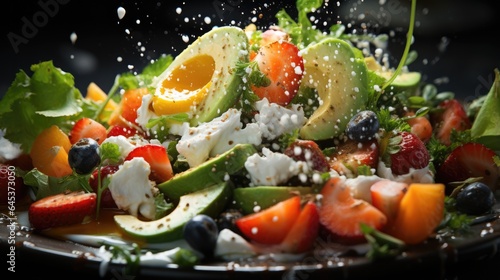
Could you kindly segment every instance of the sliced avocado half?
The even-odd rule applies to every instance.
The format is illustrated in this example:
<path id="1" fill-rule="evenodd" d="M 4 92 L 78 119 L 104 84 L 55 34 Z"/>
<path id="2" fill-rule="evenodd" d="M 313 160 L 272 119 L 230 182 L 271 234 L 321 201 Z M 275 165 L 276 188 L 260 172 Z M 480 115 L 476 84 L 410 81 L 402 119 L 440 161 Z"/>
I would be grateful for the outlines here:
<path id="1" fill-rule="evenodd" d="M 215 218 L 225 207 L 231 197 L 232 186 L 230 182 L 223 182 L 181 197 L 177 206 L 170 214 L 160 219 L 152 221 L 143 221 L 132 215 L 118 215 L 114 216 L 115 223 L 125 232 L 131 236 L 147 243 L 159 243 L 175 241 L 183 238 L 183 227 L 191 218 L 199 214 L 205 214 Z"/>
<path id="2" fill-rule="evenodd" d="M 305 125 L 300 130 L 300 135 L 302 139 L 321 140 L 328 139 L 338 136 L 344 132 L 347 124 L 351 117 L 364 107 L 368 97 L 368 87 L 367 68 L 361 53 L 356 51 L 346 42 L 340 39 L 334 38 L 330 38 L 308 46 L 302 50 L 302 56 L 304 60 L 304 75 L 301 81 L 301 86 L 315 88 L 319 96 L 320 101 L 319 106 L 309 118 Z"/>
<path id="3" fill-rule="evenodd" d="M 406 93 L 409 95 L 414 95 L 419 88 L 420 83 L 421 79 L 421 72 L 402 72 L 395 78 L 387 88 L 386 91 L 388 91 L 393 95 L 401 93 Z M 385 80 L 389 80 L 395 72 L 391 70 L 384 70 L 382 66 L 377 62 L 373 56 L 365 57 L 365 60 L 368 70 L 374 71 L 374 73 L 381 77 Z"/>
<path id="4" fill-rule="evenodd" d="M 213 29 L 200 37 L 179 54 L 161 75 L 154 81 L 155 92 L 152 103 L 153 111 L 159 115 L 165 115 L 186 112 L 191 112 L 193 116 L 190 122 L 192 126 L 209 121 L 225 112 L 236 103 L 242 92 L 244 83 L 241 77 L 237 75 L 236 69 L 239 62 L 248 62 L 248 40 L 244 31 L 240 28 L 232 26 L 225 26 Z"/>
<path id="5" fill-rule="evenodd" d="M 238 144 L 224 153 L 210 159 L 204 163 L 177 174 L 172 178 L 156 186 L 164 195 L 173 200 L 177 200 L 182 196 L 189 193 L 204 189 L 208 186 L 225 181 L 227 176 L 235 174 L 244 168 L 245 160 L 251 155 L 257 152 L 256 148 L 250 144 Z"/>
<path id="6" fill-rule="evenodd" d="M 232 206 L 241 210 L 245 214 L 250 214 L 255 212 L 254 210 L 256 206 L 263 210 L 281 201 L 283 201 L 295 195 L 301 195 L 313 193 L 313 188 L 309 187 L 291 186 L 255 186 L 257 187 L 236 188 L 233 192 L 233 197 L 234 203 Z"/>

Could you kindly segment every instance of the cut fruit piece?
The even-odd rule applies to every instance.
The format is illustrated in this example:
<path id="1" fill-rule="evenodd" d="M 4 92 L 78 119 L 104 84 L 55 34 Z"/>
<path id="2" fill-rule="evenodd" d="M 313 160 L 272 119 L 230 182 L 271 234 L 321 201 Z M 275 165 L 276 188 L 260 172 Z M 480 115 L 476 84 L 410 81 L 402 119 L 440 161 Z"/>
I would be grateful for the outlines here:
<path id="1" fill-rule="evenodd" d="M 42 230 L 50 228 L 81 223 L 85 221 L 85 218 L 90 216 L 94 213 L 96 205 L 96 193 L 86 193 L 82 191 L 74 192 L 58 194 L 46 197 L 35 202 L 30 205 L 28 212 L 29 219 L 31 226 L 37 230 Z"/>
<path id="2" fill-rule="evenodd" d="M 474 143 L 470 142 L 459 146 L 452 151 L 438 169 L 436 181 L 447 185 L 446 193 L 450 194 L 453 190 L 453 186 L 448 184 L 451 182 L 464 181 L 469 178 L 481 178 L 480 181 L 486 184 L 494 191 L 500 187 L 500 168 L 495 161 L 496 153 L 484 145 L 479 143 Z"/>
<path id="3" fill-rule="evenodd" d="M 206 96 L 207 92 L 211 85 L 211 79 L 214 72 L 215 63 L 213 57 L 209 55 L 203 54 L 191 58 L 187 60 L 181 65 L 171 71 L 170 75 L 163 81 L 157 90 L 157 94 L 153 97 L 152 104 L 154 112 L 158 115 L 166 115 L 187 112 L 201 103 Z"/>
<path id="4" fill-rule="evenodd" d="M 177 174 L 169 180 L 157 185 L 158 189 L 169 198 L 175 201 L 179 199 L 183 195 L 203 189 L 214 184 L 227 180 L 228 177 L 244 169 L 244 165 L 247 158 L 251 155 L 257 152 L 254 146 L 250 144 L 238 144 L 226 152 L 210 159 L 202 164 Z"/>
<path id="5" fill-rule="evenodd" d="M 403 241 L 407 244 L 418 244 L 430 237 L 442 220 L 444 216 L 444 209 L 445 187 L 443 184 L 420 184 L 414 183 L 409 185 L 408 190 L 402 199 L 395 219 L 393 224 L 385 230 L 387 233 Z"/>
<path id="6" fill-rule="evenodd" d="M 96 102 L 104 102 L 108 97 L 108 96 L 96 83 L 92 82 L 91 82 L 87 88 L 86 98 L 92 100 Z M 114 101 L 113 100 L 109 100 L 103 110 L 111 112 L 118 108 L 118 104 Z"/>
<path id="7" fill-rule="evenodd" d="M 333 234 L 335 238 L 339 238 L 340 241 L 347 242 L 358 242 L 364 240 L 364 236 L 359 224 L 363 223 L 375 229 L 380 230 L 387 224 L 387 217 L 379 210 L 369 203 L 360 199 L 356 199 L 352 197 L 350 188 L 345 183 L 345 181 L 338 177 L 333 177 L 324 185 L 321 191 L 323 197 L 321 206 L 319 210 L 320 223 Z"/>
<path id="8" fill-rule="evenodd" d="M 142 105 L 142 99 L 144 95 L 149 94 L 148 88 L 138 88 L 134 89 L 126 90 L 123 94 L 122 98 L 119 104 L 117 109 L 113 111 L 108 121 L 109 125 L 119 125 L 127 127 L 137 127 L 137 112 L 138 108 Z"/>
<path id="9" fill-rule="evenodd" d="M 308 201 L 302 209 L 300 213 L 292 227 L 289 231 L 280 245 L 281 250 L 286 253 L 303 253 L 311 249 L 318 235 L 319 229 L 319 215 L 318 211 L 317 206 L 314 202 Z"/>
<path id="10" fill-rule="evenodd" d="M 72 174 L 72 170 L 68 162 L 68 152 L 71 147 L 71 144 L 69 138 L 59 127 L 52 125 L 52 126 L 44 130 L 36 137 L 31 149 L 30 154 L 33 164 L 33 166 L 43 173 L 49 176 L 58 178 Z"/>
<path id="11" fill-rule="evenodd" d="M 388 220 L 388 225 L 392 223 L 396 217 L 398 211 L 399 205 L 407 190 L 408 186 L 406 183 L 399 182 L 388 180 L 382 180 L 373 184 L 370 188 L 371 197 L 372 205 L 374 206 L 385 214 Z"/>
<path id="12" fill-rule="evenodd" d="M 236 188 L 234 191 L 234 207 L 241 210 L 244 214 L 249 214 L 257 212 L 270 207 L 279 202 L 297 195 L 302 195 L 312 193 L 312 187 L 301 187 L 279 186 L 254 186 L 256 187 Z"/>
<path id="13" fill-rule="evenodd" d="M 236 103 L 244 89 L 244 83 L 242 78 L 238 73 L 237 68 L 240 62 L 248 62 L 248 38 L 242 29 L 232 26 L 215 28 L 201 36 L 176 57 L 163 73 L 159 75 L 153 86 L 155 90 L 152 107 L 156 114 L 170 114 L 185 112 L 192 114 L 191 126 L 196 126 L 200 123 L 208 122 L 224 113 Z"/>
<path id="14" fill-rule="evenodd" d="M 136 157 L 142 157 L 149 165 L 151 169 L 150 179 L 158 183 L 162 183 L 169 180 L 173 177 L 173 171 L 166 148 L 164 146 L 157 144 L 144 144 L 146 145 L 139 146 L 135 148 L 129 153 L 125 159 L 125 161 L 130 160 Z"/>
<path id="15" fill-rule="evenodd" d="M 283 241 L 297 219 L 301 211 L 301 203 L 300 196 L 293 196 L 293 197 L 278 203 L 262 211 L 244 216 L 236 220 L 236 225 L 243 234 L 243 235 L 255 242 L 262 244 L 278 244 Z"/>
<path id="16" fill-rule="evenodd" d="M 142 221 L 132 215 L 115 215 L 114 219 L 117 225 L 124 231 L 131 236 L 150 243 L 161 243 L 174 241 L 182 238 L 184 225 L 193 217 L 199 214 L 205 214 L 213 218 L 217 217 L 222 211 L 231 197 L 231 191 L 232 187 L 229 182 L 224 182 L 181 197 L 179 202 L 175 209 L 168 215 L 157 220 L 151 221 Z"/>
<path id="17" fill-rule="evenodd" d="M 78 120 L 74 125 L 69 133 L 69 137 L 71 144 L 75 144 L 80 140 L 84 138 L 90 138 L 94 140 L 100 145 L 107 137 L 107 130 L 102 124 L 95 120 L 90 118 L 85 117 Z"/>
<path id="18" fill-rule="evenodd" d="M 341 135 L 345 130 L 347 124 L 353 115 L 362 110 L 368 98 L 368 87 L 367 68 L 361 53 L 355 52 L 351 46 L 343 40 L 334 38 L 335 39 L 327 39 L 315 44 L 312 44 L 302 50 L 302 55 L 304 62 L 304 73 L 301 83 L 301 87 L 315 88 L 321 101 L 319 106 L 309 118 L 305 125 L 300 130 L 301 139 L 319 140 L 332 138 Z"/>

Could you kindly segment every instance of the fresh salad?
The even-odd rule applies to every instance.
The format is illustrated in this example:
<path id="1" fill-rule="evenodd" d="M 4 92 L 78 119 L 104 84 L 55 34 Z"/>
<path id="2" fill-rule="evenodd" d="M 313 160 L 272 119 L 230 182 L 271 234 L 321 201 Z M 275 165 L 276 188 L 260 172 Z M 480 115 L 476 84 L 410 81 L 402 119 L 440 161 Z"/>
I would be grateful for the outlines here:
<path id="1" fill-rule="evenodd" d="M 277 25 L 261 29 L 254 25 L 217 27 L 202 35 L 177 56 L 163 55 L 137 74 L 123 73 L 116 76 L 112 89 L 106 93 L 95 82 L 83 90 L 75 88 L 73 76 L 48 60 L 32 65 L 29 72 L 20 70 L 0 103 L 0 115 L 2 171 L 15 169 L 15 185 L 2 175 L 0 199 L 6 210 L 25 202 L 31 231 L 42 234 L 61 228 L 90 225 L 112 214 L 111 222 L 121 238 L 135 247 L 102 243 L 114 260 L 138 264 L 155 256 L 165 261 L 185 266 L 214 261 L 235 261 L 263 256 L 295 261 L 313 253 L 317 244 L 370 244 L 364 258 L 391 258 L 439 236 L 468 230 L 476 217 L 489 214 L 499 218 L 495 205 L 500 183 L 500 72 L 494 68 L 495 79 L 489 93 L 465 105 L 450 92 L 438 92 L 436 85 L 423 81 L 421 73 L 410 70 L 415 51 L 411 47 L 416 1 L 412 3 L 406 46 L 399 65 L 388 65 L 384 34 L 348 34 L 343 24 L 334 24 L 324 31 L 312 24 L 310 16 L 324 1 L 296 1 L 297 19 L 282 10 L 276 14 Z"/>

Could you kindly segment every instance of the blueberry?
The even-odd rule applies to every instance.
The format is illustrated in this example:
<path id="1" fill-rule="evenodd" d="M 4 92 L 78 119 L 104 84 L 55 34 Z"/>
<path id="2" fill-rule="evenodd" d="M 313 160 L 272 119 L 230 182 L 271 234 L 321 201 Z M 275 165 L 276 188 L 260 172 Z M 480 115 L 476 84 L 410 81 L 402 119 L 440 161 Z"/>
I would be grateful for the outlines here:
<path id="1" fill-rule="evenodd" d="M 99 165 L 101 161 L 98 142 L 91 138 L 83 138 L 73 144 L 68 153 L 68 162 L 70 166 L 76 173 L 81 174 L 89 174 Z"/>
<path id="2" fill-rule="evenodd" d="M 496 201 L 493 191 L 485 184 L 481 182 L 474 182 L 464 187 L 458 194 L 456 198 L 456 207 L 460 212 L 471 215 L 479 215 L 487 212 L 491 210 L 494 205 Z"/>
<path id="3" fill-rule="evenodd" d="M 347 125 L 346 131 L 347 135 L 350 139 L 358 141 L 363 142 L 371 140 L 378 131 L 380 125 L 378 119 L 376 115 L 373 111 L 367 110 L 363 110 L 365 111 L 361 111 L 353 116 Z"/>
<path id="4" fill-rule="evenodd" d="M 219 231 L 216 222 L 209 215 L 199 214 L 190 219 L 185 225 L 183 229 L 183 234 L 184 238 L 191 248 L 201 253 L 206 257 L 211 257 L 214 252 L 218 236 Z"/>

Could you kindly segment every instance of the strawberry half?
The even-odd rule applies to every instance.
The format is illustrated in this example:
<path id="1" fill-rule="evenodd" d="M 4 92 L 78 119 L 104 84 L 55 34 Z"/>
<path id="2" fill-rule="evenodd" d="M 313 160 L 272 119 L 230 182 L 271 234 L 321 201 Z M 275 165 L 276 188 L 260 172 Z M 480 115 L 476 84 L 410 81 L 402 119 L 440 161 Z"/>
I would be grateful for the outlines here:
<path id="1" fill-rule="evenodd" d="M 401 136 L 402 139 L 400 143 L 398 144 L 399 148 L 397 152 L 391 154 L 390 157 L 391 164 L 390 165 L 392 172 L 397 175 L 407 174 L 410 170 L 410 168 L 419 169 L 425 168 L 429 164 L 430 160 L 430 155 L 425 145 L 420 138 L 416 135 L 412 133 L 408 132 L 401 132 L 397 137 Z"/>
<path id="2" fill-rule="evenodd" d="M 343 175 L 350 172 L 356 175 L 358 167 L 365 165 L 371 168 L 376 168 L 379 160 L 379 149 L 377 140 L 375 139 L 364 142 L 360 142 L 349 139 L 337 146 L 336 152 L 330 156 L 329 162 L 329 166 L 340 174 Z"/>
<path id="3" fill-rule="evenodd" d="M 105 127 L 100 123 L 92 119 L 86 117 L 77 121 L 74 125 L 72 129 L 69 134 L 69 137 L 71 144 L 74 144 L 83 138 L 92 138 L 100 144 L 107 138 L 107 131 Z"/>
<path id="4" fill-rule="evenodd" d="M 496 164 L 494 160 L 495 152 L 484 145 L 479 143 L 466 143 L 454 149 L 440 166 L 437 173 L 436 181 L 446 184 L 450 183 L 450 182 L 463 181 L 469 178 L 478 177 L 482 177 L 481 181 L 490 187 L 494 191 L 498 188 L 500 181 L 500 169 Z M 452 191 L 451 186 L 447 186 L 446 192 L 449 193 Z"/>
<path id="5" fill-rule="evenodd" d="M 439 110 L 432 114 L 431 119 L 434 129 L 433 129 L 436 137 L 440 142 L 446 145 L 451 145 L 450 137 L 452 130 L 461 131 L 471 128 L 471 123 L 463 106 L 458 100 L 454 99 L 450 99 L 441 102 L 437 107 Z"/>
<path id="6" fill-rule="evenodd" d="M 309 140 L 297 140 L 285 149 L 284 154 L 292 158 L 297 161 L 302 161 L 307 162 L 309 166 L 313 169 L 321 172 L 325 172 L 329 170 L 329 165 L 327 161 L 325 156 L 319 147 L 316 142 Z"/>
<path id="7" fill-rule="evenodd" d="M 348 242 L 359 242 L 364 240 L 364 235 L 359 225 L 363 223 L 373 228 L 380 230 L 387 224 L 387 217 L 379 210 L 369 203 L 360 199 L 356 199 L 352 197 L 350 188 L 345 184 L 343 180 L 338 177 L 333 177 L 323 186 L 321 193 L 323 197 L 321 206 L 319 210 L 320 223 L 334 235 L 339 241 Z"/>
<path id="8" fill-rule="evenodd" d="M 62 193 L 46 197 L 31 204 L 28 210 L 28 214 L 31 225 L 35 230 L 42 230 L 54 227 L 83 223 L 85 218 L 92 215 L 94 213 L 96 206 L 96 193 L 86 193 L 82 191 L 74 191 L 76 192 Z"/>
<path id="9" fill-rule="evenodd" d="M 150 180 L 154 181 L 157 183 L 161 183 L 166 181 L 173 177 L 173 171 L 169 157 L 166 149 L 164 146 L 155 144 L 146 144 L 135 148 L 129 153 L 125 159 L 125 161 L 130 160 L 135 157 L 142 157 L 149 164 L 151 169 Z"/>
<path id="10" fill-rule="evenodd" d="M 271 80 L 270 85 L 263 87 L 252 85 L 252 89 L 260 99 L 267 98 L 272 103 L 276 103 L 282 106 L 288 105 L 297 93 L 303 75 L 304 67 L 303 60 L 299 53 L 299 49 L 292 43 L 285 41 L 279 40 L 266 45 L 261 46 L 257 54 L 253 59 L 258 65 L 261 72 Z"/>
<path id="11" fill-rule="evenodd" d="M 129 137 L 135 136 L 138 135 L 143 137 L 144 135 L 134 128 L 128 127 L 121 125 L 114 125 L 110 126 L 107 132 L 107 137 L 118 136 L 122 135 L 123 136 L 128 138 Z"/>

